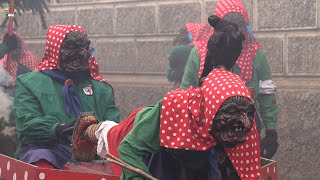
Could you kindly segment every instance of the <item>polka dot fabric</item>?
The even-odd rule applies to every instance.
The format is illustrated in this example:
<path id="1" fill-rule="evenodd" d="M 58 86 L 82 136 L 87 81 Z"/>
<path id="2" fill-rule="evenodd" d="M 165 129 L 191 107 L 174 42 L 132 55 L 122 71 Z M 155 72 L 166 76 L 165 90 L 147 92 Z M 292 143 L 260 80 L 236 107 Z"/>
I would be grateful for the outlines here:
<path id="1" fill-rule="evenodd" d="M 244 5 L 243 4 L 241 1 L 242 0 L 221 0 L 217 3 L 216 8 L 214 11 L 214 15 L 216 15 L 222 19 L 225 15 L 229 13 L 236 12 L 240 13 L 245 19 L 246 23 L 249 23 L 249 17 Z"/>
<path id="2" fill-rule="evenodd" d="M 203 72 L 207 50 L 207 43 L 211 35 L 213 34 L 214 30 L 212 27 L 205 23 L 187 23 L 186 25 L 187 31 L 192 33 L 192 44 L 197 46 L 198 53 L 200 57 L 200 64 L 198 76 L 201 77 L 202 72 Z"/>
<path id="3" fill-rule="evenodd" d="M 247 31 L 246 35 L 243 49 L 236 63 L 237 63 L 241 70 L 240 76 L 245 82 L 249 82 L 251 80 L 252 74 L 253 60 L 256 56 L 256 52 L 260 47 L 259 43 L 255 40 L 254 39 L 254 43 L 251 43 L 250 36 L 248 32 Z M 236 12 L 240 13 L 244 17 L 247 24 L 249 24 L 249 17 L 244 5 L 243 4 L 240 0 L 220 0 L 217 4 L 215 9 L 214 14 L 223 19 L 225 15 L 229 13 Z"/>
<path id="4" fill-rule="evenodd" d="M 160 121 L 160 146 L 168 148 L 203 151 L 208 150 L 216 144 L 215 140 L 211 135 L 214 117 L 217 111 L 224 101 L 230 97 L 235 96 L 241 96 L 246 97 L 252 100 L 250 94 L 245 85 L 239 76 L 223 69 L 214 69 L 207 77 L 201 87 L 196 89 L 192 87 L 186 90 L 178 89 L 170 92 L 166 94 L 163 100 L 162 105 Z M 252 179 L 257 177 L 260 170 L 260 146 L 256 127 L 255 125 L 247 136 L 247 141 L 243 144 L 231 149 L 226 149 L 227 154 L 233 164 L 239 175 L 243 174 L 243 179 L 245 179 L 247 174 Z"/>
<path id="5" fill-rule="evenodd" d="M 75 25 L 53 25 L 49 27 L 46 39 L 46 48 L 44 56 L 37 69 L 40 70 L 47 70 L 58 69 L 59 65 L 60 55 L 60 48 L 63 41 L 65 37 L 70 31 L 74 31 L 85 32 L 83 28 L 79 26 Z M 88 67 L 90 70 L 91 77 L 96 80 L 101 81 L 107 83 L 107 81 L 100 76 L 99 73 L 99 67 L 95 60 L 95 56 L 91 56 Z"/>
<path id="6" fill-rule="evenodd" d="M 261 48 L 260 47 L 259 43 L 254 38 L 254 43 L 251 43 L 250 36 L 248 32 L 247 32 L 245 36 L 246 36 L 243 49 L 236 63 L 237 63 L 241 70 L 240 76 L 242 80 L 246 82 L 250 81 L 252 77 L 252 73 L 253 61 L 256 56 L 256 51 Z M 237 12 L 243 15 L 247 24 L 249 23 L 249 17 L 247 12 L 243 4 L 240 0 L 220 0 L 217 4 L 214 13 L 214 15 L 216 15 L 222 19 L 226 14 L 234 12 Z M 210 37 L 213 33 L 215 31 L 211 30 L 208 34 L 202 41 L 202 42 L 197 43 L 198 55 L 199 53 L 200 59 L 200 66 L 198 75 L 200 78 L 204 68 L 204 67 L 207 50 L 207 43 Z"/>
<path id="7" fill-rule="evenodd" d="M 260 149 L 259 135 L 255 124 L 250 132 L 248 132 L 246 138 L 246 142 L 243 144 L 238 145 L 234 148 L 229 148 L 231 149 L 226 148 L 224 149 L 226 153 L 238 174 L 242 180 L 248 180 L 257 179 L 260 175 L 261 170 Z"/>
<path id="8" fill-rule="evenodd" d="M 192 44 L 195 45 L 201 42 L 205 39 L 208 39 L 208 35 L 213 33 L 209 31 L 213 31 L 213 30 L 208 24 L 204 23 L 187 23 L 186 26 L 186 30 L 192 34 Z"/>
<path id="9" fill-rule="evenodd" d="M 25 66 L 31 70 L 35 70 L 37 66 L 38 59 L 32 54 L 26 46 L 21 37 L 18 33 L 14 32 L 15 35 L 17 36 L 21 43 L 22 51 L 19 58 L 19 63 Z M 14 85 L 17 77 L 18 63 L 16 60 L 12 60 L 12 58 L 8 59 L 7 55 L 2 59 L 1 58 L 0 63 L 2 63 L 4 64 L 4 68 L 10 73 L 13 79 L 12 83 L 13 81 Z"/>

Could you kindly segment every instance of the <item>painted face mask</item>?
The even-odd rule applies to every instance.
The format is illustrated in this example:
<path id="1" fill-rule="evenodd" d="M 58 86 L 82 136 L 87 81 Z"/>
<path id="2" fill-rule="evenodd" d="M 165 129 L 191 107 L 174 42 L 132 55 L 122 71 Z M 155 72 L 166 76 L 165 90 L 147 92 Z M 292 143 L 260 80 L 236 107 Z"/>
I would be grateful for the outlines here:
<path id="1" fill-rule="evenodd" d="M 239 144 L 243 144 L 246 140 L 246 135 L 251 129 L 253 125 L 255 109 L 254 103 L 248 98 L 239 96 L 234 96 L 227 99 L 221 106 L 218 111 L 214 119 L 214 123 L 213 127 L 214 131 L 212 133 L 216 140 L 222 144 L 226 148 L 232 148 Z"/>
<path id="2" fill-rule="evenodd" d="M 85 30 L 81 27 L 76 25 L 51 25 L 48 29 L 46 40 L 46 49 L 43 58 L 38 67 L 37 70 L 52 70 L 59 69 L 61 64 L 60 62 L 61 60 L 60 56 L 66 56 L 61 59 L 68 59 L 70 58 L 64 58 L 73 54 L 68 52 L 75 48 L 74 47 L 70 48 L 61 48 L 62 43 L 66 43 L 65 39 L 69 34 L 78 38 L 77 41 L 79 40 L 81 45 L 81 48 L 76 51 L 77 56 L 85 61 L 81 61 L 83 65 L 78 65 L 78 61 L 73 65 L 68 65 L 68 68 L 73 70 L 78 69 L 82 70 L 85 69 L 83 64 L 87 64 L 87 68 L 88 68 L 90 72 L 90 76 L 95 80 L 103 82 L 108 83 L 103 77 L 99 75 L 99 66 L 96 61 L 94 56 L 90 53 L 89 58 L 85 57 L 85 54 L 89 54 L 88 48 L 90 44 L 85 34 L 86 34 Z M 82 32 L 79 34 L 74 34 L 70 32 Z M 65 53 L 61 53 L 62 49 L 64 49 Z M 67 60 L 63 61 L 68 62 Z"/>
<path id="3" fill-rule="evenodd" d="M 67 34 L 64 40 L 61 45 L 60 58 L 60 69 L 64 72 L 68 73 L 81 72 L 88 71 L 88 66 L 89 60 L 91 55 L 89 47 L 90 46 L 90 42 L 85 33 L 76 31 L 72 31 Z"/>

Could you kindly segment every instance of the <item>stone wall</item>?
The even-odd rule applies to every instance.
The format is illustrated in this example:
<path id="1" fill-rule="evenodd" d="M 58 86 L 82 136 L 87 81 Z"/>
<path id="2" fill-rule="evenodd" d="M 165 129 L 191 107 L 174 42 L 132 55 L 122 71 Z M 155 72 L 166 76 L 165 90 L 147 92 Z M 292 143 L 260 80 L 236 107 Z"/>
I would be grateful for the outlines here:
<path id="1" fill-rule="evenodd" d="M 60 3 L 52 2 L 50 6 L 51 13 L 46 16 L 49 24 L 64 23 L 81 25 L 87 30 L 97 53 L 97 58 L 100 65 L 100 70 L 114 87 L 116 100 L 122 112 L 124 118 L 135 108 L 155 102 L 160 99 L 164 94 L 172 88 L 172 84 L 168 83 L 165 77 L 165 72 L 168 65 L 166 58 L 166 53 L 171 46 L 172 40 L 184 23 L 206 21 L 207 16 L 212 13 L 217 1 L 199 0 L 60 0 Z M 320 122 L 319 118 L 320 114 L 320 78 L 320 43 L 319 18 L 320 12 L 319 8 L 320 0 L 243 0 L 249 12 L 255 33 L 263 48 L 266 51 L 279 92 L 279 103 L 281 107 L 278 129 L 280 137 L 280 148 L 274 159 L 278 160 L 280 179 L 309 179 L 315 180 L 320 178 L 320 157 L 319 153 L 320 145 Z M 33 53 L 41 58 L 44 52 L 45 32 L 41 27 L 38 16 L 31 14 L 24 14 L 19 20 L 20 24 L 19 31 L 23 36 Z"/>

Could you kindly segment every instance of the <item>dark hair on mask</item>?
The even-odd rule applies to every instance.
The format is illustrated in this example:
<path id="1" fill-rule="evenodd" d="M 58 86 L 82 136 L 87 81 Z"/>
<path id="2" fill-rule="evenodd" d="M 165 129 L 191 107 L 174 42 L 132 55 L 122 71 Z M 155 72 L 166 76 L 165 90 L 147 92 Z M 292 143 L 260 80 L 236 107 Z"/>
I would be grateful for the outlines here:
<path id="1" fill-rule="evenodd" d="M 66 36 L 61 45 L 60 52 L 61 63 L 65 61 L 69 58 L 73 56 L 84 56 L 84 52 L 83 49 L 89 49 L 90 43 L 90 41 L 85 33 L 77 31 L 70 31 Z"/>
<path id="2" fill-rule="evenodd" d="M 213 69 L 222 66 L 229 70 L 233 67 L 237 60 L 242 50 L 243 46 L 243 42 L 245 38 L 244 34 L 240 32 L 237 24 L 221 19 L 217 16 L 213 15 L 208 17 L 208 22 L 215 30 L 213 34 L 210 38 L 207 45 L 207 49 L 208 49 L 205 61 L 204 69 L 200 79 L 207 76 Z"/>
<path id="3" fill-rule="evenodd" d="M 66 36 L 61 45 L 61 48 L 74 49 L 76 49 L 80 47 L 84 47 L 89 48 L 90 44 L 90 41 L 85 33 L 77 31 L 70 31 Z"/>

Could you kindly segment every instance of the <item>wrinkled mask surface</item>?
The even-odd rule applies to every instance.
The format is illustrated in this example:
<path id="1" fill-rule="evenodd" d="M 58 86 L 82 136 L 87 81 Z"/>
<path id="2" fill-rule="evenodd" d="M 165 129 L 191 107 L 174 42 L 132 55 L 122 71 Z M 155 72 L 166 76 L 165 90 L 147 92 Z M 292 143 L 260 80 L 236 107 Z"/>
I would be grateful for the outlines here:
<path id="1" fill-rule="evenodd" d="M 253 126 L 254 122 L 255 106 L 253 102 L 248 98 L 240 96 L 234 96 L 227 99 L 220 107 L 216 114 L 214 120 L 213 131 L 212 136 L 226 148 L 232 148 L 239 144 L 243 144 L 246 140 L 246 134 L 250 131 Z"/>
<path id="2" fill-rule="evenodd" d="M 90 45 L 90 41 L 85 33 L 80 32 L 76 31 L 71 31 L 71 32 L 67 34 L 64 40 L 61 45 L 60 52 L 60 68 L 63 72 L 68 73 L 73 73 L 86 72 L 90 69 L 88 69 L 88 65 L 91 54 L 89 49 Z"/>

